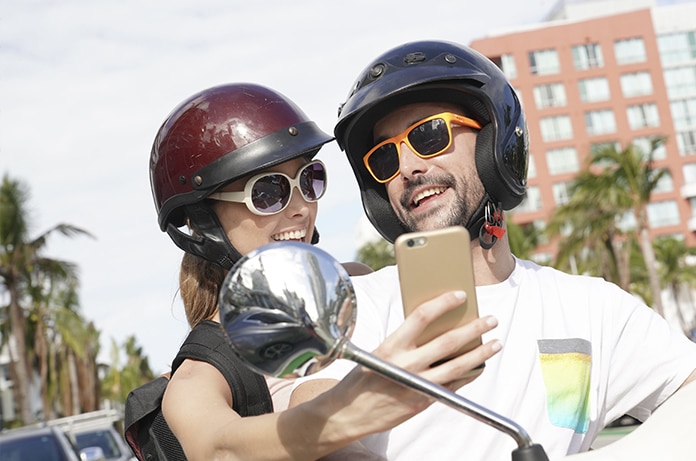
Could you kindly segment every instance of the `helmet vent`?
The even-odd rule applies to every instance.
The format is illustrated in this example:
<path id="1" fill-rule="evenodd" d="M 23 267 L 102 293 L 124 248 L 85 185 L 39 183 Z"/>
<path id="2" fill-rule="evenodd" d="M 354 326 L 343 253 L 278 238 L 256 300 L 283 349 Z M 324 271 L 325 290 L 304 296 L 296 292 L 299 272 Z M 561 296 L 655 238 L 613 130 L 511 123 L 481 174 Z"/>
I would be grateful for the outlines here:
<path id="1" fill-rule="evenodd" d="M 404 58 L 404 62 L 407 64 L 411 64 L 425 61 L 426 57 L 425 53 L 421 52 L 411 52 L 413 53 L 408 53 Z"/>

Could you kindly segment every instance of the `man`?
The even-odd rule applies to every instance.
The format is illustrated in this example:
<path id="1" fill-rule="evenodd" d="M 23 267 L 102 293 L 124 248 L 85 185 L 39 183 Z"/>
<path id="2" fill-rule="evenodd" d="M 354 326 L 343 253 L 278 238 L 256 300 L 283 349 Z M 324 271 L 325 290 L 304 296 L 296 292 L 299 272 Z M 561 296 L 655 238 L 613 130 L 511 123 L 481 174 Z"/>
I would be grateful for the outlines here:
<path id="1" fill-rule="evenodd" d="M 519 423 L 534 441 L 543 445 L 551 459 L 588 449 L 601 428 L 627 412 L 642 420 L 683 385 L 696 379 L 696 345 L 668 327 L 665 321 L 633 296 L 598 278 L 572 276 L 513 257 L 504 230 L 504 211 L 514 208 L 525 197 L 528 156 L 528 137 L 524 113 L 516 94 L 499 69 L 483 55 L 457 44 L 442 42 L 415 42 L 396 47 L 374 60 L 359 77 L 342 109 L 334 132 L 347 155 L 360 186 L 364 208 L 372 224 L 391 243 L 403 232 L 463 225 L 470 231 L 480 316 L 495 315 L 499 325 L 482 339 L 502 343 L 502 351 L 488 360 L 479 378 L 457 390 L 463 396 Z M 488 460 L 508 459 L 516 445 L 510 437 L 444 405 L 436 404 L 389 432 L 362 439 L 366 446 L 389 459 Z M 357 346 L 372 351 L 403 319 L 396 268 L 391 267 L 354 279 L 360 314 L 352 340 Z M 296 387 L 293 402 L 303 401 L 341 377 L 349 367 L 340 361 Z"/>

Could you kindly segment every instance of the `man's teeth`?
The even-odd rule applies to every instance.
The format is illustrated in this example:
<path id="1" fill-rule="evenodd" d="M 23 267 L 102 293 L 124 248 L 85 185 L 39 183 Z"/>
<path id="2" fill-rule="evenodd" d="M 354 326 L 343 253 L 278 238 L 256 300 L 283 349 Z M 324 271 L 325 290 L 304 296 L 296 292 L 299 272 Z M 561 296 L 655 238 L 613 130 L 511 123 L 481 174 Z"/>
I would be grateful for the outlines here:
<path id="1" fill-rule="evenodd" d="M 444 187 L 436 187 L 427 189 L 417 194 L 412 203 L 416 206 L 418 206 L 421 200 L 428 197 L 442 193 L 447 189 Z"/>
<path id="2" fill-rule="evenodd" d="M 273 235 L 272 239 L 277 241 L 292 240 L 299 240 L 304 238 L 306 234 L 306 230 L 297 230 L 295 231 L 290 231 L 277 234 Z"/>

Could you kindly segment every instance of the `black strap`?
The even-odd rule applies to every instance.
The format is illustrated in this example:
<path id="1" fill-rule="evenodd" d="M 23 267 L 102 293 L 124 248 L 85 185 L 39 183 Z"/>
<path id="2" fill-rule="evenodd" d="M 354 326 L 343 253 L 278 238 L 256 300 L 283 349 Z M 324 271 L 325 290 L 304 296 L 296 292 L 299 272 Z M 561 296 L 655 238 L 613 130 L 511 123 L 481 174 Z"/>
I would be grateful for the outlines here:
<path id="1" fill-rule="evenodd" d="M 226 379 L 232 392 L 233 398 L 233 409 L 242 416 L 250 416 L 273 412 L 271 397 L 264 377 L 250 370 L 237 356 L 231 348 L 221 325 L 213 321 L 202 321 L 190 333 L 173 362 L 172 367 L 172 375 L 185 359 L 192 359 L 204 361 L 213 365 L 221 372 Z"/>
<path id="2" fill-rule="evenodd" d="M 234 353 L 229 344 L 220 324 L 212 321 L 203 321 L 193 328 L 181 347 L 172 365 L 172 375 L 186 358 L 204 361 L 216 367 L 223 375 L 229 384 L 233 399 L 233 409 L 242 416 L 250 416 L 273 412 L 272 400 L 264 378 L 248 369 Z M 159 377 L 131 391 L 126 399 L 125 412 L 125 437 L 138 459 L 150 461 L 160 460 L 175 461 L 186 461 L 181 446 L 164 419 L 161 409 L 162 397 L 168 383 L 167 377 Z"/>

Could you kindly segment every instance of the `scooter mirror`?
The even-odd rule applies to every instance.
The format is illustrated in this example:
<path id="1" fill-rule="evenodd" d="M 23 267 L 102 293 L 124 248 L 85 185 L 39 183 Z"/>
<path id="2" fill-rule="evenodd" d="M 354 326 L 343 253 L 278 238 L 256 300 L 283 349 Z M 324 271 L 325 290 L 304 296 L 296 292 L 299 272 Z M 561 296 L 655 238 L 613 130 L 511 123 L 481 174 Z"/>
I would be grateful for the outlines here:
<path id="1" fill-rule="evenodd" d="M 296 372 L 312 362 L 317 366 L 324 366 L 339 357 L 341 349 L 352 333 L 356 316 L 355 297 L 349 275 L 335 259 L 317 247 L 297 242 L 280 242 L 267 245 L 249 253 L 235 265 L 224 280 L 219 297 L 219 306 L 221 322 L 229 338 L 231 346 L 240 358 L 259 373 L 277 377 L 294 377 Z"/>

